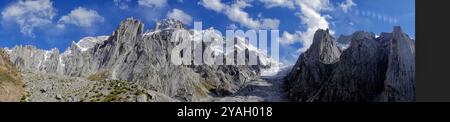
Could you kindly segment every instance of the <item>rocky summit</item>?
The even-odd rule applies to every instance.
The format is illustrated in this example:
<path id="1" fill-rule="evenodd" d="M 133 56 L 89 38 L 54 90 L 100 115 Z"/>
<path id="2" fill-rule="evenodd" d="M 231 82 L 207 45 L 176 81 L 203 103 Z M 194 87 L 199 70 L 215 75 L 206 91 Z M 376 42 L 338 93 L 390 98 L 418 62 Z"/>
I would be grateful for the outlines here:
<path id="1" fill-rule="evenodd" d="M 334 38 L 331 37 L 328 31 L 322 30 L 316 31 L 313 43 L 309 49 L 301 55 L 289 74 L 286 78 L 288 86 L 288 98 L 292 101 L 316 102 L 363 101 L 387 101 L 391 102 L 400 101 L 415 101 L 415 53 L 414 42 L 402 31 L 400 27 L 394 27 L 393 33 L 382 33 L 380 37 L 376 38 L 374 33 L 359 31 L 352 34 L 350 38 L 350 46 L 342 52 L 334 42 Z"/>

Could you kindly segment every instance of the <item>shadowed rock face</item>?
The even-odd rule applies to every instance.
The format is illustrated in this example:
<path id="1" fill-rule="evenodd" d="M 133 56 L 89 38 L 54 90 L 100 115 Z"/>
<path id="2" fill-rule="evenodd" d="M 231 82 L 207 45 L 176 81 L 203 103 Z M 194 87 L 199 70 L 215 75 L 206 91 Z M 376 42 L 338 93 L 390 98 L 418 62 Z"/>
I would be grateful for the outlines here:
<path id="1" fill-rule="evenodd" d="M 415 45 L 413 41 L 404 33 L 402 31 L 400 27 L 396 27 L 392 34 L 392 38 L 390 42 L 390 49 L 389 47 L 390 52 L 388 62 L 388 67 L 386 75 L 386 80 L 384 81 L 385 85 L 384 87 L 385 91 L 383 92 L 381 100 L 384 101 L 413 101 L 415 98 Z"/>
<path id="2" fill-rule="evenodd" d="M 338 43 L 345 44 L 349 44 L 351 39 L 351 35 L 340 35 L 338 39 L 337 40 Z"/>
<path id="3" fill-rule="evenodd" d="M 354 101 L 414 101 L 415 97 L 415 77 L 414 44 L 407 35 L 403 33 L 399 27 L 395 27 L 393 33 L 384 33 L 376 39 L 373 33 L 363 32 L 356 32 L 351 36 L 351 40 L 349 48 L 343 51 L 339 57 L 340 52 L 333 43 L 328 44 L 326 39 L 329 34 L 322 34 L 324 30 L 318 30 L 314 36 L 324 36 L 321 38 L 315 37 L 312 45 L 306 52 L 302 54 L 291 72 L 286 78 L 288 80 L 289 98 L 294 101 Z M 320 51 L 321 43 L 328 45 L 326 51 Z M 335 59 L 333 60 L 322 60 L 324 59 Z M 322 58 L 324 57 L 332 57 L 330 58 Z"/>
<path id="4" fill-rule="evenodd" d="M 323 31 L 325 30 L 320 30 L 316 31 L 313 41 L 314 41 L 310 49 L 309 47 L 309 50 L 311 51 L 307 51 L 307 56 L 310 57 L 311 60 L 315 60 L 318 58 L 312 58 L 315 57 L 319 57 L 319 62 L 321 62 L 325 64 L 331 64 L 338 61 L 341 54 L 341 52 L 337 46 L 336 45 L 334 37 L 333 37 L 329 34 L 329 30 Z"/>
<path id="5" fill-rule="evenodd" d="M 307 51 L 301 55 L 300 55 L 299 59 L 293 67 L 291 73 L 287 77 L 289 96 L 292 100 L 297 101 L 311 101 L 310 98 L 313 98 L 321 88 L 324 83 L 328 80 L 332 72 L 333 65 L 331 65 L 340 59 L 341 52 L 336 46 L 334 38 L 330 35 L 328 31 L 324 30 L 317 30 L 314 36 L 313 43 Z"/>
<path id="6" fill-rule="evenodd" d="M 107 38 L 95 38 L 95 43 L 89 43 L 91 46 L 82 46 L 90 49 L 80 48 L 80 44 L 75 42 L 64 52 L 60 54 L 57 50 L 45 51 L 29 46 L 20 46 L 13 48 L 10 53 L 11 61 L 22 70 L 27 70 L 35 72 L 39 72 L 78 77 L 92 77 L 96 75 L 101 75 L 109 79 L 123 80 L 137 83 L 145 88 L 159 92 L 176 99 L 183 101 L 198 101 L 207 97 L 212 93 L 220 96 L 234 93 L 244 86 L 249 81 L 255 78 L 258 74 L 251 69 L 253 68 L 246 66 L 187 66 L 173 65 L 170 61 L 172 50 L 176 45 L 176 43 L 169 41 L 175 30 L 185 30 L 181 22 L 176 20 L 170 19 L 159 22 L 153 31 L 148 33 L 143 32 L 144 24 L 138 20 L 130 18 L 121 23 L 115 31 Z"/>

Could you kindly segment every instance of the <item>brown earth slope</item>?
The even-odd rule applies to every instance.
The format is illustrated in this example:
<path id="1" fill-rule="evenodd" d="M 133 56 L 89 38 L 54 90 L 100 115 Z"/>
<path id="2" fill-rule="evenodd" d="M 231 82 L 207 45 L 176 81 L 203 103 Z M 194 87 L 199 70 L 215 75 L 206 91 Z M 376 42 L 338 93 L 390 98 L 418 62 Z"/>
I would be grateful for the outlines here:
<path id="1" fill-rule="evenodd" d="M 22 87 L 23 83 L 22 84 L 20 74 L 19 72 L 12 64 L 9 59 L 9 57 L 7 53 L 2 49 L 0 49 L 0 102 L 15 102 L 20 101 L 21 98 L 24 91 Z"/>

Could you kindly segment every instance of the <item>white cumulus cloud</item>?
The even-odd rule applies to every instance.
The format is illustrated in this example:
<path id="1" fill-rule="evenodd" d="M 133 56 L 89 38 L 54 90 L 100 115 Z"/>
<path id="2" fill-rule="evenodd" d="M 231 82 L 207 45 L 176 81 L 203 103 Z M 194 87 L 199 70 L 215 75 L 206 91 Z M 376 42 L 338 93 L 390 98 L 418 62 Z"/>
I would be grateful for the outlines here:
<path id="1" fill-rule="evenodd" d="M 357 6 L 357 4 L 352 1 L 354 0 L 347 0 L 345 1 L 339 5 L 340 7 L 344 12 L 345 13 L 347 13 L 350 8 L 354 6 Z"/>
<path id="2" fill-rule="evenodd" d="M 53 18 L 56 14 L 53 4 L 50 0 L 42 0 L 32 1 L 24 0 L 20 0 L 7 6 L 5 8 L 1 13 L 2 15 L 2 21 L 6 23 L 13 22 L 13 23 L 17 23 L 20 27 L 20 31 L 25 35 L 29 36 L 34 37 L 34 35 L 33 31 L 35 28 L 44 26 L 48 24 L 51 24 Z"/>
<path id="3" fill-rule="evenodd" d="M 265 18 L 261 20 L 261 28 L 272 29 L 276 29 L 278 28 L 280 24 L 280 20 L 276 19 Z"/>
<path id="4" fill-rule="evenodd" d="M 66 24 L 71 24 L 82 27 L 90 27 L 94 24 L 96 23 L 103 22 L 104 21 L 104 17 L 101 16 L 94 10 L 87 9 L 82 7 L 77 7 L 79 8 L 74 9 L 67 15 L 63 16 L 59 19 L 57 27 L 59 28 L 63 28 Z"/>
<path id="5" fill-rule="evenodd" d="M 278 29 L 279 23 L 281 22 L 277 19 L 263 18 L 262 17 L 255 19 L 250 17 L 250 15 L 246 12 L 243 9 L 247 7 L 252 7 L 252 5 L 248 3 L 252 1 L 250 0 L 240 0 L 236 1 L 230 5 L 223 3 L 219 0 L 202 0 L 202 1 L 198 3 L 208 9 L 213 10 L 213 11 L 225 14 L 231 21 L 236 22 L 248 28 L 255 29 Z"/>
<path id="6" fill-rule="evenodd" d="M 259 2 L 263 3 L 266 8 L 279 7 L 284 7 L 290 9 L 296 10 L 295 15 L 299 18 L 301 23 L 305 26 L 305 30 L 301 31 L 295 31 L 294 33 L 290 33 L 286 31 L 283 32 L 280 38 L 280 43 L 287 46 L 296 42 L 300 42 L 303 46 L 297 52 L 303 52 L 307 50 L 312 43 L 313 37 L 316 30 L 321 29 L 329 29 L 329 23 L 327 19 L 332 17 L 328 15 L 323 15 L 322 12 L 327 11 L 333 10 L 333 6 L 331 4 L 329 0 L 259 0 Z M 230 4 L 222 3 L 221 0 L 203 0 L 198 3 L 208 9 L 221 13 L 225 14 L 231 21 L 238 23 L 243 26 L 253 29 L 277 29 L 281 21 L 277 19 L 263 18 L 262 15 L 258 15 L 258 18 L 251 18 L 249 14 L 243 10 L 247 7 L 253 7 L 249 3 L 253 0 L 238 0 Z M 334 30 L 330 30 L 330 34 L 334 34 Z"/>
<path id="7" fill-rule="evenodd" d="M 119 7 L 119 9 L 125 10 L 129 8 L 129 5 L 128 4 L 132 1 L 130 0 L 114 0 L 113 3 L 114 1 L 115 6 Z"/>
<path id="8" fill-rule="evenodd" d="M 299 52 L 303 52 L 307 50 L 310 46 L 312 43 L 315 31 L 319 29 L 328 29 L 329 27 L 329 22 L 327 21 L 328 15 L 323 15 L 322 16 L 321 11 L 328 10 L 332 9 L 331 8 L 329 0 L 297 0 L 296 2 L 297 4 L 300 8 L 300 12 L 296 13 L 296 14 L 301 20 L 303 24 L 307 27 L 306 31 L 303 31 L 298 34 L 300 34 L 300 38 L 303 45 L 304 46 L 297 51 Z M 333 30 L 329 32 L 333 33 Z"/>
<path id="9" fill-rule="evenodd" d="M 286 31 L 284 31 L 280 38 L 280 44 L 285 45 L 283 46 L 288 46 L 298 41 L 300 41 L 301 37 L 300 39 L 300 35 L 299 32 L 294 33 L 292 34 Z"/>
<path id="10" fill-rule="evenodd" d="M 138 3 L 139 5 L 149 7 L 153 7 L 160 8 L 166 6 L 167 2 L 167 0 L 139 0 Z"/>
<path id="11" fill-rule="evenodd" d="M 293 9 L 295 8 L 294 1 L 292 0 L 258 0 L 263 3 L 264 3 L 265 7 L 267 8 L 280 7 L 284 7 L 288 8 Z"/>
<path id="12" fill-rule="evenodd" d="M 178 20 L 184 23 L 185 24 L 191 24 L 192 22 L 192 17 L 188 14 L 181 10 L 178 9 L 174 9 L 167 14 L 167 18 L 170 18 Z"/>
<path id="13" fill-rule="evenodd" d="M 202 5 L 205 7 L 205 8 L 213 10 L 217 12 L 221 12 L 225 7 L 227 5 L 222 4 L 220 0 L 202 0 L 202 1 L 198 3 Z"/>

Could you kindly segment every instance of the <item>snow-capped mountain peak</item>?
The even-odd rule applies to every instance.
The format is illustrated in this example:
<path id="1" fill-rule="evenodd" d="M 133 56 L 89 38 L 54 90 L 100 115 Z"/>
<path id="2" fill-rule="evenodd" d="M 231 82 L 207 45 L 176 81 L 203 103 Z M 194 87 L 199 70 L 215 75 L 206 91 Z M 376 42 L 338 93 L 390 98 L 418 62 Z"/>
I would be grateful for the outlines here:
<path id="1" fill-rule="evenodd" d="M 105 41 L 110 37 L 108 36 L 98 36 L 96 37 L 88 37 L 82 38 L 78 43 L 77 41 L 76 45 L 81 51 L 86 51 L 93 47 L 97 44 Z"/>

